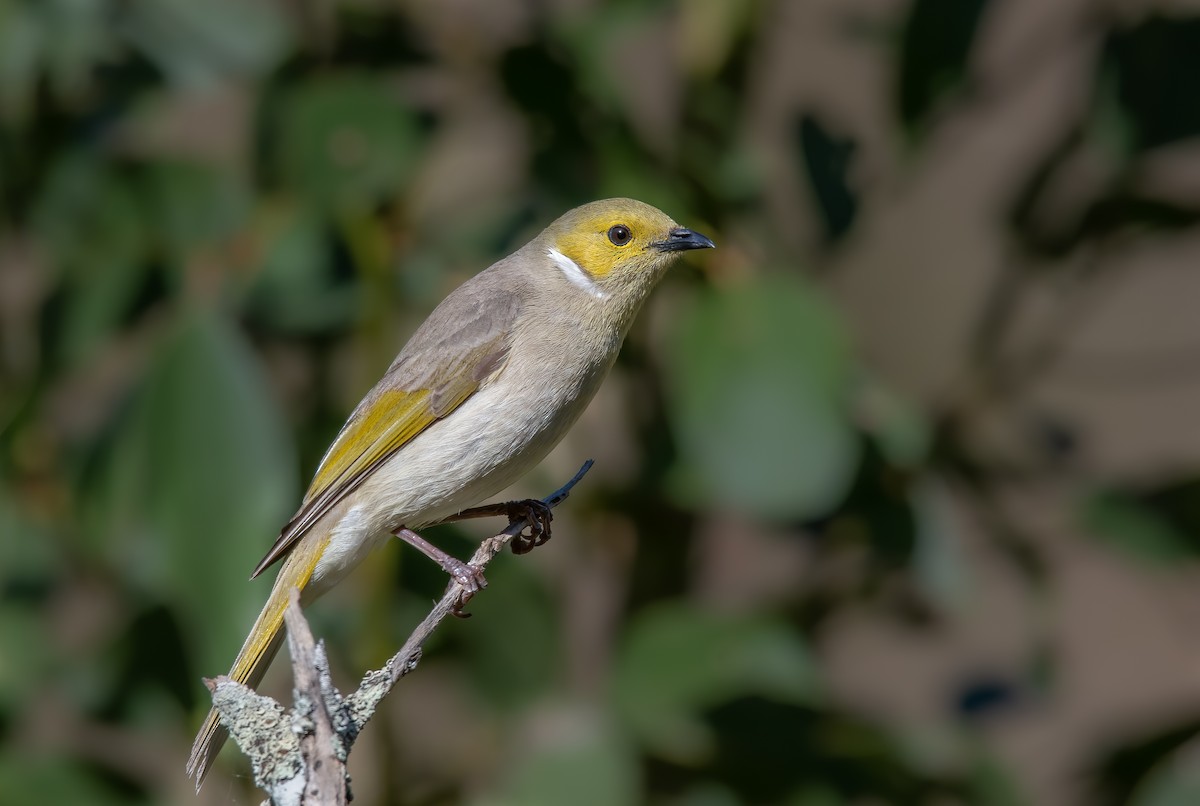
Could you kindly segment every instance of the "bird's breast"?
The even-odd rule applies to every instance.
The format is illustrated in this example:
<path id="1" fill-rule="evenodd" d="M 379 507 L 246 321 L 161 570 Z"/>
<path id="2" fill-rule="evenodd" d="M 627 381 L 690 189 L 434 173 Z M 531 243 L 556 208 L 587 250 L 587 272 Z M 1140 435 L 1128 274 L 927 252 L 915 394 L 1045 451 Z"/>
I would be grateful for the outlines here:
<path id="1" fill-rule="evenodd" d="M 357 520 L 383 535 L 402 524 L 414 528 L 443 519 L 500 492 L 535 466 L 559 442 L 591 400 L 615 358 L 615 351 L 602 346 L 572 351 L 569 343 L 540 340 L 533 342 L 517 339 L 501 371 L 447 416 L 433 424 L 384 463 L 353 494 Z"/>

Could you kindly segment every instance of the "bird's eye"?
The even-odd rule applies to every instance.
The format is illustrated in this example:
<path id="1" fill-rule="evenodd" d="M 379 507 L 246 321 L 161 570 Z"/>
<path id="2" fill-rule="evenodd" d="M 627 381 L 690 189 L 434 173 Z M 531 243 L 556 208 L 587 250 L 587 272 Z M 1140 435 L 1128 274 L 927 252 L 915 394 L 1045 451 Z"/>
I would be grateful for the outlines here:
<path id="1" fill-rule="evenodd" d="M 629 243 L 633 237 L 629 227 L 619 224 L 613 226 L 609 229 L 607 234 L 610 242 L 616 246 L 623 246 Z"/>

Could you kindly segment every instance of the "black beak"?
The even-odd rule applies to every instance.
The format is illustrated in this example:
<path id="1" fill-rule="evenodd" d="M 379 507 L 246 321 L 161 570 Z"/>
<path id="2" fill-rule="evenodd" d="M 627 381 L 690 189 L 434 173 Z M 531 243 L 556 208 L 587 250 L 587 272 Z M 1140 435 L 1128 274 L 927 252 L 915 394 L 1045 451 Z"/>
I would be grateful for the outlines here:
<path id="1" fill-rule="evenodd" d="M 685 228 L 675 228 L 669 232 L 667 240 L 653 243 L 652 246 L 660 251 L 667 252 L 687 251 L 696 249 L 715 248 L 715 245 L 711 239 L 701 234 Z"/>

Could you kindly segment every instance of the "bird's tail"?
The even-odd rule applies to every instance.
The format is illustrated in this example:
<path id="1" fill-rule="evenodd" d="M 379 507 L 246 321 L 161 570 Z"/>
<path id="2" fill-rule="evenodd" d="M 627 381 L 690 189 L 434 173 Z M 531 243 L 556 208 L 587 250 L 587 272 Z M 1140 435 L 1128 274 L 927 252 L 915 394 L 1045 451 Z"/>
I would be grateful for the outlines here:
<path id="1" fill-rule="evenodd" d="M 292 589 L 305 590 L 324 546 L 310 548 L 301 543 L 286 559 L 276 579 L 268 601 L 260 613 L 236 658 L 227 676 L 233 680 L 253 687 L 257 686 L 282 642 L 284 634 L 282 629 L 283 617 Z M 227 730 L 221 726 L 215 710 L 210 710 L 193 744 L 186 768 L 189 777 L 195 777 L 197 792 L 228 735 Z"/>

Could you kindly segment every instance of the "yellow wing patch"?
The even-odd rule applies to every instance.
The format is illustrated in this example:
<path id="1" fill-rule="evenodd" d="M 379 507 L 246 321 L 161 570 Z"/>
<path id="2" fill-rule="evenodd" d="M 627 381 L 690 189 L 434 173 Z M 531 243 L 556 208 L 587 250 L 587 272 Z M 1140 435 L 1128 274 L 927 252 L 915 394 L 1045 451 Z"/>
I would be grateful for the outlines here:
<path id="1" fill-rule="evenodd" d="M 442 304 L 413 337 L 381 381 L 360 404 L 324 456 L 302 504 L 253 573 L 252 579 L 288 552 L 335 505 L 367 479 L 374 470 L 432 424 L 451 413 L 502 367 L 508 354 L 510 329 L 519 304 L 514 294 L 493 291 L 481 299 L 474 295 L 469 282 Z"/>
<path id="2" fill-rule="evenodd" d="M 384 391 L 368 403 L 363 414 L 347 423 L 329 449 L 305 496 L 306 502 L 317 497 L 332 487 L 338 480 L 355 477 L 382 457 L 386 456 L 413 438 L 435 420 L 435 415 L 428 403 L 430 395 L 429 390 L 405 391 Z"/>
<path id="3" fill-rule="evenodd" d="M 256 568 L 251 578 L 255 577 L 285 554 L 304 533 L 335 503 L 360 484 L 374 467 L 385 460 L 435 421 L 437 416 L 429 404 L 431 391 L 424 389 L 413 391 L 387 390 L 369 398 L 343 428 L 327 452 L 311 483 L 300 510 L 285 527 L 275 544 Z"/>

